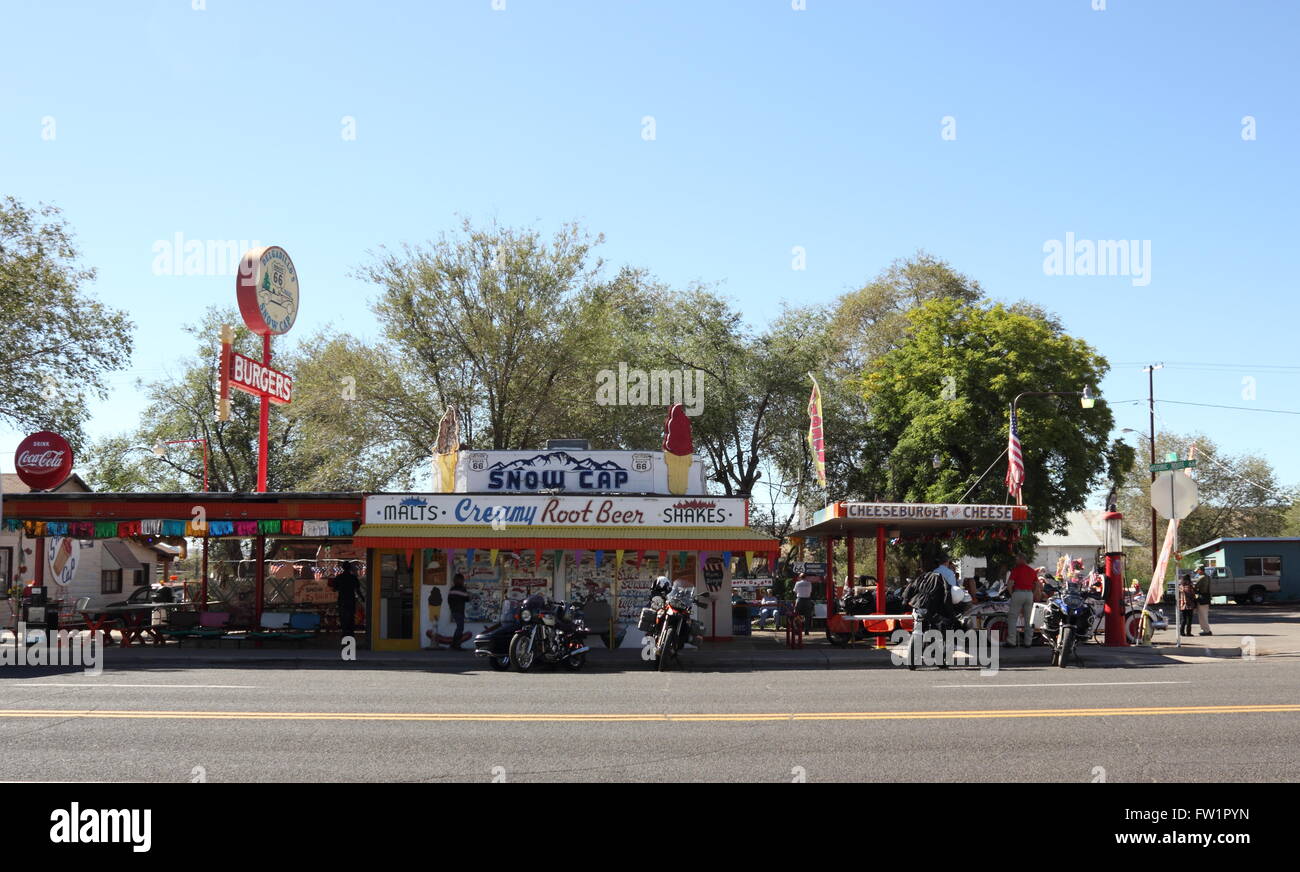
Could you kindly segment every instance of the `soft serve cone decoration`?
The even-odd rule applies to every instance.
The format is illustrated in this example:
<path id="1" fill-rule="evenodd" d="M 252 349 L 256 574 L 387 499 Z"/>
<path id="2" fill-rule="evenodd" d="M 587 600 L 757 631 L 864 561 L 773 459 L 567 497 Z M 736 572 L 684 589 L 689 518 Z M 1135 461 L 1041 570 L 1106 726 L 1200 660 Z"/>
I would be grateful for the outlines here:
<path id="1" fill-rule="evenodd" d="M 681 403 L 676 403 L 670 407 L 664 426 L 663 455 L 668 473 L 668 488 L 670 493 L 677 495 L 685 494 L 688 488 L 690 471 L 693 461 L 693 449 L 690 422 Z"/>

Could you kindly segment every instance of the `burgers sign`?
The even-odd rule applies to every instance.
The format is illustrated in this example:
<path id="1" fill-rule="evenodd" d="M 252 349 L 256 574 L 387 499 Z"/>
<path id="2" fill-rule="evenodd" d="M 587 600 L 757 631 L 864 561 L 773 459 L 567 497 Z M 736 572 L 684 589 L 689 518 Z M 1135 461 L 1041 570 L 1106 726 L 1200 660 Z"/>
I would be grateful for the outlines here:
<path id="1" fill-rule="evenodd" d="M 59 434 L 48 431 L 42 431 L 26 436 L 19 445 L 15 453 L 15 468 L 19 478 L 33 490 L 52 490 L 64 482 L 71 473 L 73 465 L 73 452 L 68 442 Z"/>

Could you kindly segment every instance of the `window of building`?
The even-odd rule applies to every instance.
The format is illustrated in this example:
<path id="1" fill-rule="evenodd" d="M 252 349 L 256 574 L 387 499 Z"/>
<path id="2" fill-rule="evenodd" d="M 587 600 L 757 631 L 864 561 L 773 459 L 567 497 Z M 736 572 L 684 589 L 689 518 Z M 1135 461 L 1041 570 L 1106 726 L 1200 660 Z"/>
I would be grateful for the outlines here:
<path id="1" fill-rule="evenodd" d="M 148 583 L 148 579 L 145 571 L 136 569 L 138 570 L 132 570 L 133 584 L 134 587 L 142 587 Z"/>
<path id="2" fill-rule="evenodd" d="M 101 571 L 101 594 L 120 594 L 122 591 L 122 569 L 105 569 Z"/>
<path id="3" fill-rule="evenodd" d="M 1277 556 L 1265 556 L 1263 557 L 1244 557 L 1244 568 L 1246 576 L 1281 576 L 1281 558 Z"/>

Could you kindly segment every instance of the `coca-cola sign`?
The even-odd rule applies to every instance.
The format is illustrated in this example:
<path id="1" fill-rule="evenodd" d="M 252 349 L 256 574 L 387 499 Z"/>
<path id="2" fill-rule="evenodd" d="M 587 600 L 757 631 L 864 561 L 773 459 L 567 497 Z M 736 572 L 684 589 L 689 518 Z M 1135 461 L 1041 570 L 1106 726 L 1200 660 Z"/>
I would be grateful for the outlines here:
<path id="1" fill-rule="evenodd" d="M 64 482 L 71 473 L 73 465 L 73 453 L 69 444 L 61 435 L 48 431 L 43 431 L 27 436 L 19 445 L 15 454 L 15 468 L 20 479 L 34 490 L 52 490 Z"/>

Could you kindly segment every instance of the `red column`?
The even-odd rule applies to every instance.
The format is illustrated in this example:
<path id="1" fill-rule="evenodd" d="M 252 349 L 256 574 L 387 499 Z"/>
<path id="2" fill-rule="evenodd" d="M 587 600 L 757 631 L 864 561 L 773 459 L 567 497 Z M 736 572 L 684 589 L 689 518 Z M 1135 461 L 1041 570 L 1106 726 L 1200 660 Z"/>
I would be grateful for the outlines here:
<path id="1" fill-rule="evenodd" d="M 1129 645 L 1124 628 L 1125 621 L 1123 561 L 1123 554 L 1105 554 L 1105 573 L 1107 581 L 1107 601 L 1105 609 L 1105 647 L 1123 647 Z M 1178 618 L 1175 610 L 1174 617 Z"/>
<path id="2" fill-rule="evenodd" d="M 825 580 L 827 611 L 829 617 L 830 611 L 830 604 L 834 597 L 834 539 L 827 536 L 825 553 L 826 561 L 826 576 Z"/>
<path id="3" fill-rule="evenodd" d="M 876 575 L 877 581 L 876 604 L 876 614 L 886 614 L 886 575 L 885 526 L 879 525 L 876 529 Z M 887 647 L 885 638 L 877 636 L 876 647 L 880 649 Z"/>
<path id="4" fill-rule="evenodd" d="M 257 535 L 254 541 L 255 573 L 255 582 L 253 628 L 259 627 L 263 611 L 265 568 L 264 556 L 265 552 L 265 536 Z"/>
<path id="5" fill-rule="evenodd" d="M 856 579 L 855 549 L 855 538 L 850 534 L 846 539 L 847 561 L 847 576 L 851 583 Z"/>
<path id="6" fill-rule="evenodd" d="M 259 434 L 258 471 L 258 479 L 257 492 L 267 492 L 269 414 L 270 399 L 264 395 L 260 399 Z M 269 367 L 271 363 L 271 339 L 270 334 L 263 334 L 263 365 Z M 260 600 L 259 602 L 259 617 L 260 615 Z"/>
<path id="7" fill-rule="evenodd" d="M 202 575 L 200 589 L 200 600 L 197 611 L 202 612 L 206 611 L 206 606 L 208 598 L 208 573 L 209 569 L 208 556 L 209 539 L 205 533 L 203 540 L 202 567 L 201 566 Z"/>

